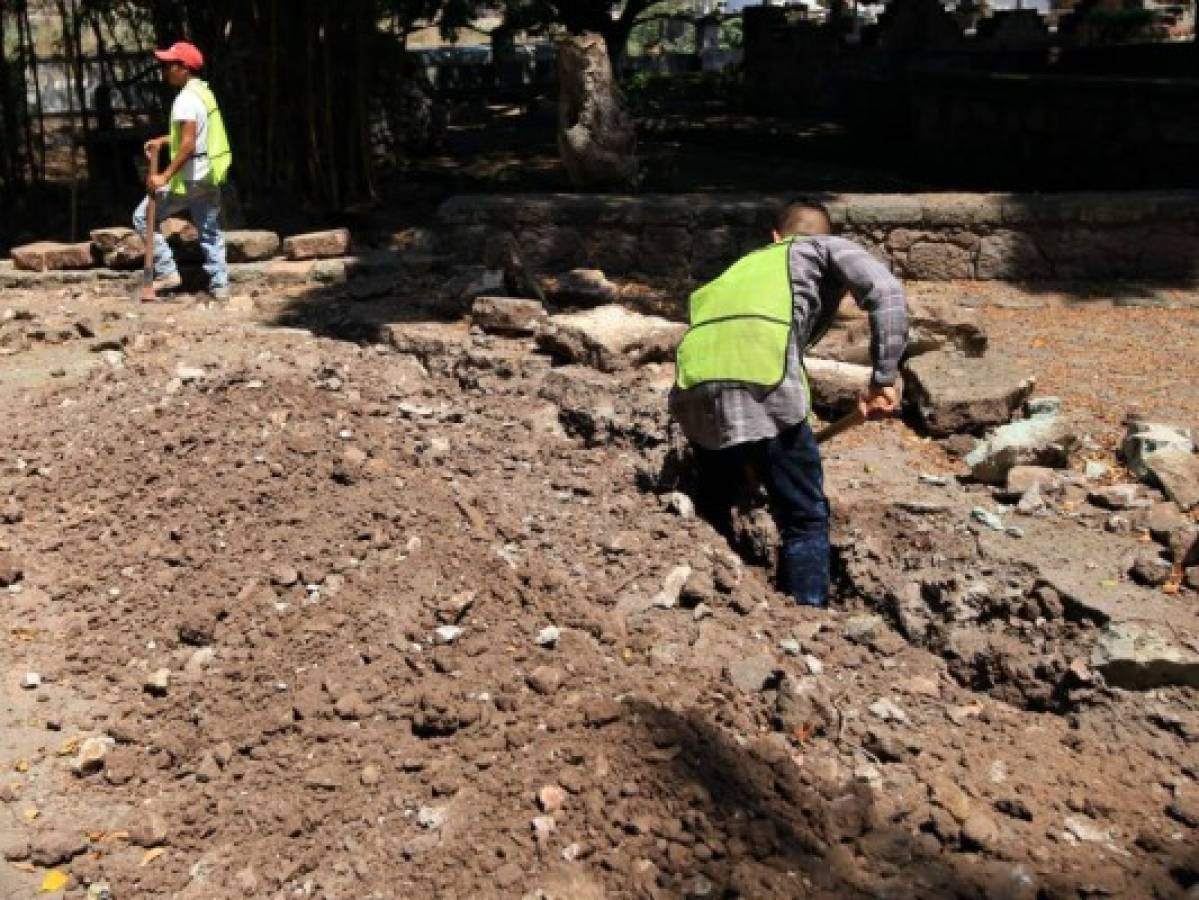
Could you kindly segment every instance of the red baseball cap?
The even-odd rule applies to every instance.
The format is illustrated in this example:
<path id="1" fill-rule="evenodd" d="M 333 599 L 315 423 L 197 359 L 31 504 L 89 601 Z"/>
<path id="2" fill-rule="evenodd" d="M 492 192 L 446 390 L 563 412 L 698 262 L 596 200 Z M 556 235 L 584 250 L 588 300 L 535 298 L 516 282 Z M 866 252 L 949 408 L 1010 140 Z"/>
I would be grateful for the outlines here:
<path id="1" fill-rule="evenodd" d="M 204 67 L 204 57 L 200 50 L 191 43 L 181 41 L 174 44 L 166 50 L 155 50 L 154 54 L 157 59 L 163 62 L 179 62 L 195 72 Z"/>

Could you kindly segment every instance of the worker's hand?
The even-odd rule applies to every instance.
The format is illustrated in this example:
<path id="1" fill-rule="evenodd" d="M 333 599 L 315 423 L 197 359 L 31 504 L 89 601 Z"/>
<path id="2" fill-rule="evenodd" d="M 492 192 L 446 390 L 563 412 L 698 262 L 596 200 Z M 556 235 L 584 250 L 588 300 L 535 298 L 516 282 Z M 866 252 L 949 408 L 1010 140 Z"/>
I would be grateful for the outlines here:
<path id="1" fill-rule="evenodd" d="M 147 174 L 146 183 L 147 191 L 153 193 L 161 190 L 167 185 L 167 179 L 162 174 Z"/>
<path id="2" fill-rule="evenodd" d="M 147 157 L 151 157 L 160 150 L 164 143 L 163 138 L 155 138 L 148 141 L 144 144 L 144 150 Z"/>
<path id="3" fill-rule="evenodd" d="M 858 408 L 864 418 L 868 420 L 875 420 L 895 414 L 899 407 L 899 396 L 898 391 L 894 385 L 880 386 L 871 384 L 858 398 Z"/>

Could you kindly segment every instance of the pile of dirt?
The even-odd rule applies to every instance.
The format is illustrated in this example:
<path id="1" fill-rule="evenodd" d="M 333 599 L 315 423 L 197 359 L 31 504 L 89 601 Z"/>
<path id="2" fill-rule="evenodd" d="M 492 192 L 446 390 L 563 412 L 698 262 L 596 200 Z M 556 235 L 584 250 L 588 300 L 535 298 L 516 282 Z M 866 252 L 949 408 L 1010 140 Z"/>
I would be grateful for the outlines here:
<path id="1" fill-rule="evenodd" d="M 13 738 L 28 737 L 23 758 L 0 746 L 0 838 L 11 878 L 56 867 L 71 876 L 69 895 L 106 883 L 115 897 L 1000 897 L 1181 896 L 1197 882 L 1199 700 L 1191 688 L 1162 685 L 1149 694 L 1121 691 L 1074 657 L 1104 624 L 1054 606 L 1024 556 L 998 550 L 960 518 L 968 493 L 932 509 L 907 507 L 928 451 L 897 423 L 872 427 L 830 454 L 845 591 L 830 613 L 795 608 L 693 511 L 664 468 L 673 443 L 661 400 L 670 374 L 656 365 L 605 376 L 553 365 L 532 343 L 430 324 L 392 339 L 405 353 L 175 310 L 139 321 L 116 364 L 26 395 L 0 394 L 9 424 L 0 471 L 0 576 L 12 581 L 0 607 L 8 658 L 4 686 Z M 1003 659 L 1020 642 L 1038 649 L 1018 677 L 982 679 L 968 661 Z M 895 614 L 901 573 L 914 574 L 927 620 L 920 630 Z M 970 653 L 963 636 L 1001 633 L 1001 647 Z"/>

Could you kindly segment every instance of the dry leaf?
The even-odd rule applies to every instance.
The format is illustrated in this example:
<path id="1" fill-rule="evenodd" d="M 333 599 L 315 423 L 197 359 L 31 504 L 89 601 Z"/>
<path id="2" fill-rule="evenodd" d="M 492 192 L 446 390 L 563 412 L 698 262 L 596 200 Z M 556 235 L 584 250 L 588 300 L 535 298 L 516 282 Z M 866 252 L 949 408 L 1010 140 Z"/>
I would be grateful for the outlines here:
<path id="1" fill-rule="evenodd" d="M 13 766 L 14 770 L 20 773 L 28 772 L 30 768 L 30 763 L 26 760 L 18 760 Z"/>
<path id="2" fill-rule="evenodd" d="M 145 866 L 154 861 L 165 853 L 166 849 L 162 847 L 158 847 L 146 851 L 143 855 L 140 864 L 141 866 Z"/>
<path id="3" fill-rule="evenodd" d="M 28 821 L 31 822 L 37 819 L 40 814 L 40 810 L 36 808 L 30 808 L 25 810 L 23 814 L 24 818 Z"/>
<path id="4" fill-rule="evenodd" d="M 14 862 L 10 864 L 13 868 L 26 873 L 36 873 L 37 869 L 32 863 L 24 862 Z"/>
<path id="5" fill-rule="evenodd" d="M 77 754 L 81 741 L 81 737 L 77 736 L 68 739 L 62 744 L 56 752 L 57 756 L 71 756 Z"/>
<path id="6" fill-rule="evenodd" d="M 59 891 L 66 887 L 70 880 L 70 876 L 56 869 L 47 871 L 38 890 L 39 893 L 51 893 Z"/>

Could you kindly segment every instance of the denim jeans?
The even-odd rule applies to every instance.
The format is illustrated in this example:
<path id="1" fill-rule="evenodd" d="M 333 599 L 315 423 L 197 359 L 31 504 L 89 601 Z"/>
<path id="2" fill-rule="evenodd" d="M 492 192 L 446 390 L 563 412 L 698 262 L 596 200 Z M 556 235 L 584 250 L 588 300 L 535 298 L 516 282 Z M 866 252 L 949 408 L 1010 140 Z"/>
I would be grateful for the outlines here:
<path id="1" fill-rule="evenodd" d="M 731 446 L 717 451 L 697 449 L 704 491 L 709 498 L 723 494 L 730 504 L 750 473 L 766 488 L 772 515 L 780 532 L 779 585 L 800 604 L 818 607 L 826 606 L 830 585 L 829 505 L 824 492 L 822 465 L 814 434 L 805 421 L 770 439 Z"/>
<path id="2" fill-rule="evenodd" d="M 209 289 L 226 288 L 229 284 L 224 235 L 219 222 L 221 195 L 219 187 L 201 182 L 187 182 L 185 194 L 174 194 L 164 189 L 157 194 L 157 213 L 158 221 L 184 210 L 188 210 L 197 229 L 205 261 L 204 268 L 209 280 Z M 167 240 L 157 230 L 154 236 L 154 273 L 157 278 L 167 277 L 178 270 Z M 140 235 L 145 236 L 148 198 L 144 198 L 133 215 L 133 227 Z"/>

